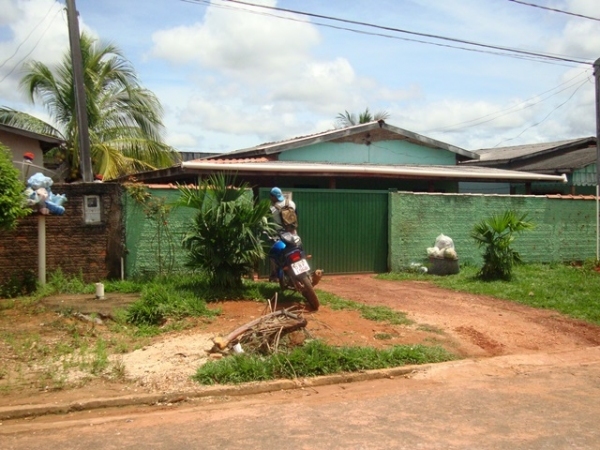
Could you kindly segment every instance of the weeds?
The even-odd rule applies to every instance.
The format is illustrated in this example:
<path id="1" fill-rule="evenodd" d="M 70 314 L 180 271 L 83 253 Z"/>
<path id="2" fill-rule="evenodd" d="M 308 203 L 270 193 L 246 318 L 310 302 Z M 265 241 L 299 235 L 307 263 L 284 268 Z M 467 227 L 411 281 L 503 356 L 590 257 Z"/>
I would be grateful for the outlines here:
<path id="1" fill-rule="evenodd" d="M 352 310 L 359 311 L 362 317 L 369 320 L 380 322 L 387 322 L 396 325 L 409 325 L 413 323 L 410 319 L 407 318 L 405 313 L 393 310 L 390 308 L 382 306 L 372 306 L 344 299 L 341 298 L 329 293 L 319 291 L 319 299 L 322 305 L 326 305 L 335 310 Z"/>
<path id="2" fill-rule="evenodd" d="M 298 347 L 287 353 L 277 353 L 267 357 L 247 354 L 238 355 L 217 361 L 210 361 L 199 368 L 193 378 L 201 384 L 235 384 L 252 381 L 262 381 L 281 378 L 290 379 L 385 368 L 402 366 L 409 364 L 420 364 L 453 360 L 457 358 L 440 347 L 412 346 L 397 346 L 383 350 L 366 347 L 333 347 L 315 339 L 302 347 Z"/>

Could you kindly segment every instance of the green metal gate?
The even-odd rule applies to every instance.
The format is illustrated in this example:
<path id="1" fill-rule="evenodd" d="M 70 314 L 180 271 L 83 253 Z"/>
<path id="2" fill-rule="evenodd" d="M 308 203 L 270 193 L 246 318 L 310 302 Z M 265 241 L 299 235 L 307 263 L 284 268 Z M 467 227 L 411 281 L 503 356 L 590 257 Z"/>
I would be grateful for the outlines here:
<path id="1" fill-rule="evenodd" d="M 281 187 L 284 192 L 292 192 L 292 200 L 296 203 L 299 220 L 299 234 L 302 238 L 306 252 L 312 256 L 310 264 L 313 269 L 321 268 L 327 274 L 362 273 L 380 273 L 388 271 L 388 209 L 389 195 L 388 191 L 339 190 L 319 189 L 288 189 Z M 261 188 L 259 192 L 260 199 L 269 199 L 269 189 Z"/>

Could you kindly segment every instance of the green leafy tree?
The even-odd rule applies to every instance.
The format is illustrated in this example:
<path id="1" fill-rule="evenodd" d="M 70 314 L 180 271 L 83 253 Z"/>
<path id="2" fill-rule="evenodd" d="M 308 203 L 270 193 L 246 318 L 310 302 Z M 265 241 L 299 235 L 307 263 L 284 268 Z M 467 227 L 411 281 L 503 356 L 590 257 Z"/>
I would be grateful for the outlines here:
<path id="1" fill-rule="evenodd" d="M 242 286 L 242 276 L 251 274 L 258 263 L 266 258 L 266 254 L 261 237 L 263 232 L 272 233 L 275 227 L 271 219 L 270 204 L 267 200 L 256 203 L 248 193 L 249 186 L 245 183 L 237 187 L 233 186 L 233 181 L 218 173 L 202 181 L 197 187 L 179 186 L 181 196 L 176 205 L 194 208 L 198 211 L 189 232 L 184 236 L 183 246 L 188 252 L 188 266 L 202 269 L 208 277 L 211 286 L 222 288 L 236 288 Z"/>
<path id="2" fill-rule="evenodd" d="M 360 124 L 368 123 L 374 121 L 385 120 L 389 117 L 389 113 L 384 111 L 373 114 L 372 115 L 367 106 L 364 112 L 360 113 L 357 115 L 346 111 L 343 113 L 339 113 L 336 118 L 336 126 L 343 128 Z"/>
<path id="3" fill-rule="evenodd" d="M 471 233 L 472 238 L 476 240 L 478 246 L 484 248 L 484 263 L 477 276 L 484 280 L 511 280 L 513 266 L 522 262 L 520 254 L 511 247 L 515 239 L 515 235 L 534 228 L 534 224 L 526 220 L 527 214 L 520 215 L 512 210 L 508 210 L 503 213 L 495 214 L 475 225 Z"/>
<path id="4" fill-rule="evenodd" d="M 17 226 L 18 220 L 29 214 L 30 210 L 26 207 L 24 194 L 25 186 L 21 180 L 19 171 L 13 166 L 12 161 L 11 152 L 4 146 L 0 144 L 0 230 L 12 230 Z"/>
<path id="5" fill-rule="evenodd" d="M 169 166 L 179 159 L 177 152 L 162 142 L 162 108 L 155 95 L 138 84 L 137 77 L 131 65 L 115 46 L 102 44 L 86 34 L 81 35 L 81 44 L 87 114 L 93 171 L 108 179 L 145 170 Z M 54 125 L 45 122 L 28 114 L 4 107 L 0 107 L 0 123 L 55 137 L 65 141 L 66 145 L 52 151 L 51 155 L 60 160 L 67 172 L 67 180 L 79 179 L 80 156 L 72 62 L 68 51 L 58 67 L 49 67 L 40 62 L 32 61 L 26 67 L 26 73 L 21 82 L 21 88 L 25 90 L 30 101 L 35 104 L 37 100 L 44 105 Z"/>

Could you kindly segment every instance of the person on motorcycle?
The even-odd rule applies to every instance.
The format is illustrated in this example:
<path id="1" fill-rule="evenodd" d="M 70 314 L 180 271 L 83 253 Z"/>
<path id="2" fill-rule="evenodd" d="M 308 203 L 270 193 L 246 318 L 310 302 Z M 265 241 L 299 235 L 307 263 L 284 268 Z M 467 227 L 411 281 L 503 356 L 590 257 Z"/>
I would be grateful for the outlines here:
<path id="1" fill-rule="evenodd" d="M 290 199 L 286 199 L 279 187 L 273 187 L 270 192 L 271 212 L 273 215 L 273 220 L 283 229 L 294 234 L 297 234 L 297 219 L 296 204 Z M 285 212 L 289 210 L 293 211 L 292 220 L 286 219 L 289 217 Z"/>
<path id="2" fill-rule="evenodd" d="M 296 204 L 291 200 L 285 198 L 281 189 L 277 187 L 273 187 L 270 192 L 270 197 L 271 205 L 270 209 L 275 223 L 280 227 L 280 231 L 287 231 L 293 234 L 297 234 L 297 221 Z M 270 263 L 270 272 L 269 281 L 275 282 L 278 280 L 275 261 L 271 260 Z M 287 221 L 284 219 L 288 217 L 287 210 L 291 210 L 294 212 L 293 216 L 295 220 Z"/>

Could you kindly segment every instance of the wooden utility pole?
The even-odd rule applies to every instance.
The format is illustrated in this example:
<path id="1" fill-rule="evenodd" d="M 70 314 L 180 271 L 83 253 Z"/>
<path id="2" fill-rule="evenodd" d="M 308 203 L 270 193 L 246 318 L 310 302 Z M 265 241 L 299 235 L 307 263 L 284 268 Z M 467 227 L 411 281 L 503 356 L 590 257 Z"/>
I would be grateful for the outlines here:
<path id="1" fill-rule="evenodd" d="M 80 170 L 84 182 L 93 182 L 89 134 L 86 105 L 86 97 L 84 83 L 82 57 L 80 42 L 80 35 L 78 23 L 78 16 L 75 5 L 75 0 L 66 0 L 71 54 L 73 73 L 73 77 L 76 105 L 76 119 L 78 130 L 80 157 Z"/>
<path id="2" fill-rule="evenodd" d="M 600 261 L 600 212 L 599 208 L 600 186 L 600 58 L 594 62 L 595 90 L 596 118 L 596 145 L 597 149 L 596 174 L 596 212 L 597 230 L 596 259 Z"/>

